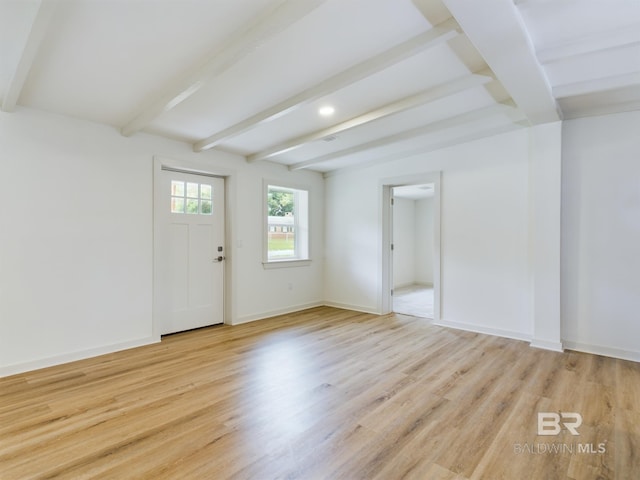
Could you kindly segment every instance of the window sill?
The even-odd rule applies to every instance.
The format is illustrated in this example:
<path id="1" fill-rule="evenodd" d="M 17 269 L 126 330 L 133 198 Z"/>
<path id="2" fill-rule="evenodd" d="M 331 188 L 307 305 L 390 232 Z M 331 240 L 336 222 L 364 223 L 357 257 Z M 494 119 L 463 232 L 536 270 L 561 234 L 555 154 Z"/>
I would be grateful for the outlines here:
<path id="1" fill-rule="evenodd" d="M 310 266 L 311 262 L 310 258 L 305 260 L 279 260 L 275 261 L 263 262 L 263 268 L 266 269 L 289 268 L 290 267 L 299 267 Z"/>

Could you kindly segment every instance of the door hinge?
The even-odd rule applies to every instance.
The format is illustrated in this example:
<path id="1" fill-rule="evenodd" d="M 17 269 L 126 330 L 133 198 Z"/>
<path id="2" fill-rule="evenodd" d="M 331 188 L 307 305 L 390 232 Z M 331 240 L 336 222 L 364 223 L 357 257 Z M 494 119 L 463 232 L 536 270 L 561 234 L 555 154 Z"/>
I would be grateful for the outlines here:
<path id="1" fill-rule="evenodd" d="M 394 206 L 394 198 L 391 198 L 391 206 Z"/>
<path id="2" fill-rule="evenodd" d="M 392 288 L 390 293 L 392 297 L 394 295 L 394 291 Z"/>
<path id="3" fill-rule="evenodd" d="M 394 249 L 394 245 L 392 242 L 390 246 L 391 251 L 395 250 Z"/>

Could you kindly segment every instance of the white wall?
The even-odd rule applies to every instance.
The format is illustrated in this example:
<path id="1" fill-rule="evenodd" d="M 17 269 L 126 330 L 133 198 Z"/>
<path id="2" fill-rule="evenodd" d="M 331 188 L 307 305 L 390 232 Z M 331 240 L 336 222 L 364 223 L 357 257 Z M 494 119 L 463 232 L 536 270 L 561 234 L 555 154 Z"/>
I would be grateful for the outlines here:
<path id="1" fill-rule="evenodd" d="M 416 280 L 416 244 L 415 201 L 410 199 L 396 197 L 394 200 L 393 215 L 393 242 L 394 246 L 393 255 L 393 287 L 398 288 L 414 284 Z"/>
<path id="2" fill-rule="evenodd" d="M 431 197 L 415 201 L 415 227 L 416 231 L 415 264 L 415 283 L 426 285 L 433 285 L 434 280 L 434 199 Z"/>
<path id="3" fill-rule="evenodd" d="M 393 288 L 399 288 L 415 284 L 433 285 L 434 259 L 434 225 L 433 198 L 427 198 L 418 200 L 396 197 L 393 212 L 394 255 L 393 262 Z"/>
<path id="4" fill-rule="evenodd" d="M 194 154 L 189 145 L 144 134 L 123 138 L 114 128 L 23 109 L 12 114 L 0 113 L 0 225 L 0 376 L 155 341 L 152 331 L 152 251 L 153 239 L 152 164 L 154 155 L 205 163 L 232 171 L 230 200 L 233 243 L 230 250 L 233 299 L 231 322 L 236 323 L 321 303 L 323 295 L 323 181 L 320 175 L 309 172 L 289 172 L 286 168 L 267 163 L 249 165 L 240 157 L 222 153 Z M 307 267 L 264 270 L 262 266 L 262 178 L 275 178 L 308 186 L 311 191 L 311 231 L 312 265 Z"/>
<path id="5" fill-rule="evenodd" d="M 568 348 L 640 361 L 640 274 L 640 163 L 637 158 L 640 152 L 640 111 L 549 124 L 460 145 L 417 157 L 330 176 L 326 183 L 328 206 L 326 242 L 328 249 L 341 245 L 340 258 L 326 258 L 326 299 L 330 303 L 376 312 L 382 312 L 382 184 L 442 170 L 441 251 L 442 324 L 467 329 L 531 340 L 534 346 L 553 349 Z M 335 230 L 333 212 L 349 201 L 351 218 L 358 219 L 344 231 Z"/>
<path id="6" fill-rule="evenodd" d="M 567 347 L 627 358 L 640 361 L 640 137 L 640 111 L 565 121 L 563 126 L 562 217 L 562 300 L 563 338 Z"/>
<path id="7" fill-rule="evenodd" d="M 194 154 L 188 145 L 143 134 L 126 139 L 108 127 L 19 108 L 15 114 L 0 113 L 0 375 L 16 372 L 155 341 L 152 331 L 152 159 L 154 155 L 202 163 L 230 172 L 231 244 L 228 248 L 232 281 L 231 324 L 324 303 L 380 313 L 382 302 L 382 183 L 393 184 L 392 178 L 442 171 L 442 324 L 520 338 L 531 337 L 534 297 L 531 243 L 541 242 L 532 233 L 531 188 L 545 187 L 545 175 L 532 181 L 531 163 L 534 159 L 527 129 L 327 178 L 311 172 L 294 172 L 266 162 L 248 165 L 238 156 L 212 152 Z M 567 347 L 640 360 L 638 312 L 640 308 L 640 214 L 639 112 L 565 121 L 562 134 L 562 335 Z M 265 178 L 286 179 L 311 189 L 311 267 L 264 270 L 262 266 L 262 185 Z"/>
<path id="8" fill-rule="evenodd" d="M 561 332 L 561 288 L 561 193 L 562 147 L 562 122 L 555 122 L 535 126 L 530 129 L 531 150 L 530 165 L 530 234 L 532 305 L 532 316 L 533 332 L 531 345 L 540 348 L 562 351 Z"/>
<path id="9" fill-rule="evenodd" d="M 531 333 L 528 234 L 528 166 L 529 156 L 528 131 L 522 130 L 370 168 L 328 177 L 325 184 L 327 202 L 326 251 L 337 253 L 326 257 L 326 298 L 328 303 L 377 312 L 381 312 L 382 204 L 382 183 L 395 177 L 442 171 L 442 323 L 521 338 L 529 338 Z"/>

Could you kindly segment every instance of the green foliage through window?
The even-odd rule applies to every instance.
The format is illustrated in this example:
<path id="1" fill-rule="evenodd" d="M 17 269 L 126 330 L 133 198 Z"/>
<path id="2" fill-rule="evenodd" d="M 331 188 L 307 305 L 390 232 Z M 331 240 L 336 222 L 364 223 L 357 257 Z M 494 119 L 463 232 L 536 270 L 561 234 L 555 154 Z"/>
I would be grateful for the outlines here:
<path id="1" fill-rule="evenodd" d="M 270 188 L 268 194 L 268 202 L 269 216 L 285 216 L 288 214 L 293 214 L 294 206 L 294 196 L 293 192 L 278 190 Z"/>

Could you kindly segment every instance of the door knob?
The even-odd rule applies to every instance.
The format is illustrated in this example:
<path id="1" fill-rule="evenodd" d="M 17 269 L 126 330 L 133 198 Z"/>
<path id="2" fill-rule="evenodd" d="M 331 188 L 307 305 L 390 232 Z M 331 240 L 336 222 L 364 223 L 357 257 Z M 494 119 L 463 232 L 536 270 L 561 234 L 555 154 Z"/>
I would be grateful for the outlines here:
<path id="1" fill-rule="evenodd" d="M 213 260 L 215 261 L 213 262 L 221 262 L 226 258 L 223 256 L 219 256 Z"/>

